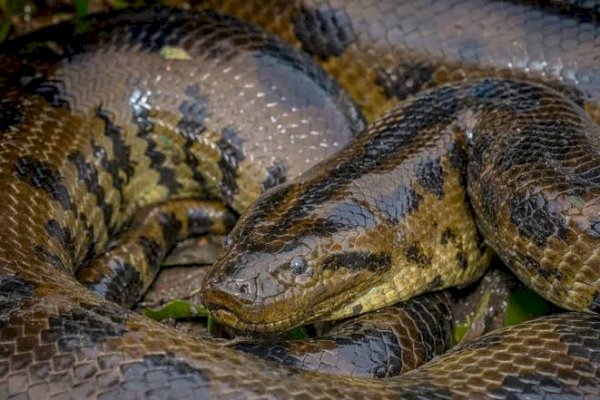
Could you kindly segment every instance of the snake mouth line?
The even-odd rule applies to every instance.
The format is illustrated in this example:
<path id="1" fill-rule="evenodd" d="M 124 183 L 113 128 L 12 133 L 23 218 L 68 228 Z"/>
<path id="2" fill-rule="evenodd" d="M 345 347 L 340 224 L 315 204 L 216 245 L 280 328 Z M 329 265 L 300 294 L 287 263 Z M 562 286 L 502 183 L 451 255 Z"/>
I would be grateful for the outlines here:
<path id="1" fill-rule="evenodd" d="M 211 311 L 211 313 L 216 320 L 238 331 L 274 333 L 287 331 L 292 329 L 303 323 L 308 323 L 311 321 L 299 322 L 304 320 L 300 317 L 290 317 L 279 320 L 266 323 L 253 323 L 241 320 L 234 312 L 225 308 L 219 308 Z"/>

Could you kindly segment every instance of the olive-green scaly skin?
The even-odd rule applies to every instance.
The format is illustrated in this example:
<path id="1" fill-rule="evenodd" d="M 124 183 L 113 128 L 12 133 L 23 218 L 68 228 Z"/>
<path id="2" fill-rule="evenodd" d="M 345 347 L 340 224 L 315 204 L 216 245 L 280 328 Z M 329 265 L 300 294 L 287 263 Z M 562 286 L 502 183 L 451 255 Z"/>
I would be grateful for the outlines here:
<path id="1" fill-rule="evenodd" d="M 414 96 L 381 118 L 333 157 L 317 165 L 299 177 L 264 194 L 242 216 L 230 234 L 231 242 L 205 279 L 204 302 L 218 319 L 239 329 L 259 331 L 284 330 L 313 321 L 344 318 L 391 305 L 427 291 L 468 284 L 482 274 L 490 259 L 474 221 L 488 244 L 521 280 L 547 299 L 564 308 L 577 311 L 597 312 L 600 308 L 600 262 L 596 253 L 600 243 L 598 228 L 600 197 L 597 183 L 600 166 L 600 129 L 580 107 L 549 88 L 519 81 L 486 79 L 469 83 L 448 85 Z M 295 270 L 292 265 L 300 260 L 303 269 Z"/>
<path id="2" fill-rule="evenodd" d="M 111 18 L 77 26 L 87 39 L 66 44 L 59 39 L 74 28 L 65 24 L 3 47 L 0 108 L 0 219 L 2 226 L 0 240 L 0 397 L 74 397 L 133 398 L 137 396 L 239 398 L 366 398 L 427 398 L 472 397 L 490 394 L 500 398 L 516 393 L 599 394 L 600 321 L 594 315 L 570 314 L 548 317 L 499 332 L 457 349 L 424 368 L 397 379 L 377 380 L 338 377 L 277 367 L 211 341 L 189 337 L 128 311 L 89 292 L 72 277 L 82 262 L 103 249 L 119 227 L 138 214 L 139 206 L 199 195 L 221 199 L 238 211 L 267 187 L 281 182 L 283 169 L 292 177 L 302 171 L 306 153 L 300 137 L 275 135 L 293 127 L 275 123 L 291 115 L 293 105 L 283 104 L 290 94 L 277 91 L 280 84 L 291 86 L 300 97 L 298 107 L 323 135 L 308 139 L 316 149 L 340 145 L 352 134 L 345 121 L 360 119 L 334 87 L 324 84 L 333 95 L 330 101 L 307 91 L 308 82 L 325 80 L 308 63 L 305 71 L 312 79 L 293 80 L 284 66 L 280 75 L 270 63 L 263 76 L 245 49 L 257 50 L 254 33 L 232 22 L 216 22 L 218 35 L 195 28 L 198 17 L 163 9 L 147 24 L 148 13 Z M 246 73 L 277 80 L 274 132 L 264 134 L 263 119 L 243 118 L 250 126 L 234 126 L 233 135 L 224 117 L 248 115 L 255 107 L 274 115 L 268 94 L 256 96 L 259 106 L 239 94 L 238 80 L 250 84 L 249 93 L 261 94 L 260 79 L 244 80 Z M 213 82 L 220 90 L 205 106 L 200 82 L 190 88 L 187 77 L 205 77 L 199 71 L 226 77 Z M 163 225 L 178 234 L 186 223 L 176 218 Z M 171 57 L 160 53 L 167 45 L 182 50 Z M 208 59 L 216 55 L 223 63 L 233 62 L 233 69 Z M 200 19 L 211 24 L 220 18 L 211 14 Z M 242 159 L 236 149 L 252 144 Z M 186 57 L 203 60 L 190 66 Z M 206 105 L 211 118 L 201 119 Z M 26 41 L 38 41 L 40 45 L 23 46 Z M 294 114 L 291 126 L 303 119 Z M 228 75 L 237 66 L 241 75 Z M 177 16 L 170 24 L 166 14 Z M 283 163 L 272 155 L 286 156 Z"/>

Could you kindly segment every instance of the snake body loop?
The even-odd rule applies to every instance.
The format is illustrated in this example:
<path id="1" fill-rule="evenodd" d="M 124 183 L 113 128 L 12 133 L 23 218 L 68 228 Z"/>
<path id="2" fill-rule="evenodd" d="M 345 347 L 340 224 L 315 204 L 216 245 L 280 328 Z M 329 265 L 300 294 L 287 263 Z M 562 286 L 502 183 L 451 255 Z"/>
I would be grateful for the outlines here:
<path id="1" fill-rule="evenodd" d="M 227 2 L 199 5 L 240 14 L 317 57 L 324 69 L 261 29 L 214 11 L 194 12 L 160 8 L 96 15 L 77 24 L 64 23 L 9 42 L 0 48 L 0 253 L 0 398 L 137 398 L 141 397 L 256 398 L 459 398 L 569 395 L 578 398 L 600 396 L 600 319 L 589 311 L 597 310 L 597 188 L 599 131 L 582 107 L 595 117 L 600 81 L 597 58 L 600 32 L 596 24 L 513 3 L 456 0 L 421 3 L 378 0 L 371 2 L 300 2 L 264 4 Z M 277 366 L 206 339 L 193 338 L 131 312 L 99 295 L 123 303 L 131 302 L 157 271 L 153 268 L 176 238 L 189 233 L 223 232 L 232 224 L 230 210 L 241 212 L 247 208 L 217 269 L 208 278 L 206 300 L 222 321 L 250 330 L 279 330 L 309 320 L 359 314 L 423 290 L 465 283 L 479 276 L 490 255 L 478 233 L 530 284 L 559 305 L 578 311 L 545 317 L 494 333 L 464 345 L 403 376 L 380 380 L 333 376 Z M 332 72 L 371 122 L 392 104 L 401 103 L 348 144 L 364 125 L 361 112 L 324 71 Z M 84 268 L 102 255 L 101 275 Z M 279 185 L 253 204 L 261 193 Z M 418 272 L 404 275 L 399 267 Z"/>

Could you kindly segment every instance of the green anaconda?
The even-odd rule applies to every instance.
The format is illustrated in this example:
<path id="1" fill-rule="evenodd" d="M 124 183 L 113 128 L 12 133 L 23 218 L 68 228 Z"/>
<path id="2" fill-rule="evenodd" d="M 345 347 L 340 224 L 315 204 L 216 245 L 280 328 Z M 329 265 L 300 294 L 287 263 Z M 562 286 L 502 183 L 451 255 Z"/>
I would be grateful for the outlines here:
<path id="1" fill-rule="evenodd" d="M 0 48 L 0 380 L 0 398 L 152 397 L 278 398 L 419 398 L 547 396 L 600 397 L 600 328 L 596 248 L 600 222 L 596 199 L 600 132 L 586 111 L 595 118 L 600 90 L 596 51 L 600 46 L 600 27 L 589 21 L 511 2 L 462 1 L 404 2 L 385 1 L 249 4 L 208 4 L 261 24 L 316 57 L 357 102 L 370 122 L 403 99 L 352 141 L 364 125 L 361 113 L 332 79 L 308 58 L 256 27 L 213 11 L 191 12 L 165 8 L 128 11 L 55 26 L 9 42 Z M 243 213 L 217 266 L 206 281 L 205 300 L 220 320 L 246 330 L 279 330 L 319 318 L 330 319 L 363 313 L 426 290 L 475 280 L 490 257 L 484 239 L 528 284 L 571 312 L 538 319 L 472 341 L 403 376 L 381 380 L 343 377 L 279 367 L 206 339 L 193 338 L 135 314 L 114 303 L 129 304 L 137 298 L 130 286 L 145 287 L 168 248 L 181 236 L 227 231 L 233 223 L 232 212 Z"/>

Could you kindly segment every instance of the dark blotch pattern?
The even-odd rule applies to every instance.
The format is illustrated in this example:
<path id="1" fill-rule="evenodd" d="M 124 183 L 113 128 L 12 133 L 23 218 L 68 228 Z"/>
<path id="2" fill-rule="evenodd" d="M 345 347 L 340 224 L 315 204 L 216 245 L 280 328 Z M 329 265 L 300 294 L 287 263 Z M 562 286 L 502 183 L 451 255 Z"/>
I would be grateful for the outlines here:
<path id="1" fill-rule="evenodd" d="M 407 260 L 422 267 L 430 266 L 431 262 L 431 258 L 427 256 L 422 252 L 417 243 L 413 243 L 407 247 L 405 251 L 405 255 Z"/>
<path id="2" fill-rule="evenodd" d="M 562 382 L 556 377 L 547 374 L 543 374 L 535 372 L 525 372 L 517 375 L 509 375 L 504 378 L 499 389 L 492 390 L 493 396 L 501 396 L 498 398 L 503 398 L 512 399 L 511 395 L 517 393 L 520 395 L 513 397 L 520 399 L 550 399 L 554 398 L 561 399 L 574 399 L 585 398 L 579 390 L 575 390 Z M 599 389 L 600 385 L 596 379 L 589 379 L 582 386 L 586 386 L 586 392 L 592 388 Z"/>
<path id="3" fill-rule="evenodd" d="M 96 199 L 96 203 L 102 212 L 105 226 L 110 229 L 113 213 L 113 206 L 106 201 L 104 188 L 100 185 L 97 171 L 94 165 L 87 161 L 83 153 L 76 151 L 68 155 L 68 159 L 75 167 L 77 171 L 79 180 L 84 183 L 88 192 L 94 195 Z"/>
<path id="4" fill-rule="evenodd" d="M 389 70 L 378 68 L 375 83 L 382 87 L 386 95 L 391 98 L 394 97 L 400 100 L 406 99 L 409 96 L 418 92 L 432 79 L 433 69 L 431 65 L 423 63 L 415 64 L 399 64 L 394 68 Z"/>
<path id="5" fill-rule="evenodd" d="M 11 128 L 15 128 L 24 120 L 24 116 L 16 103 L 16 102 L 6 99 L 0 99 L 0 132 L 7 132 L 11 130 Z"/>
<path id="6" fill-rule="evenodd" d="M 65 265 L 59 256 L 53 253 L 41 245 L 36 245 L 34 249 L 39 260 L 43 262 L 43 263 L 47 263 L 58 269 L 64 269 Z"/>
<path id="7" fill-rule="evenodd" d="M 56 238 L 64 249 L 68 252 L 73 260 L 75 256 L 75 246 L 74 239 L 69 228 L 62 226 L 56 219 L 52 219 L 46 222 L 46 230 L 49 236 Z"/>
<path id="8" fill-rule="evenodd" d="M 243 147 L 243 141 L 238 135 L 234 129 L 230 128 L 225 128 L 222 132 L 221 137 L 217 143 L 221 154 L 221 158 L 218 163 L 219 168 L 222 174 L 222 178 L 220 187 L 221 193 L 226 202 L 231 203 L 233 196 L 239 192 L 236 179 L 238 174 L 238 169 L 240 162 L 244 160 L 244 156 L 242 151 Z"/>
<path id="9" fill-rule="evenodd" d="M 118 304 L 134 304 L 138 300 L 140 289 L 143 283 L 140 274 L 136 268 L 130 264 L 119 259 L 112 259 L 108 265 L 112 273 L 111 276 L 104 277 L 98 282 L 88 285 L 89 289 L 108 300 Z"/>
<path id="10" fill-rule="evenodd" d="M 455 233 L 449 228 L 446 228 L 442 233 L 441 235 L 440 242 L 443 245 L 447 244 L 450 241 L 455 239 L 456 237 Z"/>
<path id="11" fill-rule="evenodd" d="M 325 7 L 317 9 L 302 7 L 299 13 L 293 18 L 294 32 L 296 37 L 302 44 L 302 48 L 309 53 L 324 60 L 330 57 L 340 56 L 351 42 L 353 35 L 351 29 L 351 24 L 347 16 L 343 10 L 325 9 Z"/>
<path id="12" fill-rule="evenodd" d="M 37 77 L 30 80 L 24 87 L 27 92 L 33 94 L 43 97 L 48 103 L 54 107 L 68 107 L 69 103 L 69 100 L 64 91 L 60 86 L 63 83 L 59 81 L 53 81 L 45 77 Z"/>
<path id="13" fill-rule="evenodd" d="M 419 165 L 416 172 L 416 176 L 419 183 L 423 188 L 432 193 L 441 199 L 444 193 L 444 179 L 442 167 L 439 158 L 435 160 L 429 160 L 421 162 Z"/>
<path id="14" fill-rule="evenodd" d="M 399 185 L 391 195 L 384 195 L 375 199 L 375 203 L 379 210 L 381 212 L 390 220 L 396 223 L 400 221 L 405 217 L 418 208 L 422 198 L 418 193 L 414 192 L 411 187 L 404 185 Z"/>
<path id="15" fill-rule="evenodd" d="M 73 210 L 73 203 L 67 189 L 62 182 L 62 177 L 52 164 L 40 161 L 28 156 L 24 156 L 19 158 L 15 166 L 15 173 L 16 177 L 25 182 L 35 189 L 41 189 L 55 200 L 59 202 L 64 210 Z"/>
<path id="16" fill-rule="evenodd" d="M 198 159 L 192 150 L 192 147 L 195 142 L 195 139 L 189 139 L 183 144 L 182 149 L 185 159 L 185 163 L 190 169 L 192 171 L 193 177 L 198 186 L 201 190 L 202 193 L 211 193 L 207 188 L 206 180 L 200 171 L 199 167 L 199 163 Z"/>
<path id="17" fill-rule="evenodd" d="M 549 206 L 549 201 L 544 198 L 542 194 L 535 194 L 528 196 L 519 193 L 515 193 L 509 200 L 509 205 L 511 216 L 511 220 L 518 230 L 521 235 L 530 240 L 540 247 L 546 246 L 547 240 L 555 234 L 559 237 L 563 237 L 568 234 L 568 229 L 565 221 L 563 217 L 553 212 Z"/>
<path id="18" fill-rule="evenodd" d="M 158 217 L 163 233 L 163 238 L 168 242 L 173 241 L 179 234 L 182 228 L 181 222 L 179 221 L 174 213 L 160 213 Z"/>
<path id="19" fill-rule="evenodd" d="M 182 115 L 182 119 L 178 122 L 177 126 L 184 135 L 191 139 L 205 131 L 204 122 L 208 112 L 208 101 L 207 97 L 200 94 L 199 89 L 197 85 L 191 85 L 186 88 L 185 93 L 190 98 L 183 101 L 179 107 L 179 110 Z"/>
<path id="20" fill-rule="evenodd" d="M 181 399 L 190 398 L 199 399 L 212 398 L 209 385 L 210 381 L 204 376 L 200 370 L 183 361 L 161 354 L 145 355 L 142 360 L 125 363 L 120 366 L 122 381 L 100 396 L 99 399 L 132 399 L 136 398 L 161 399 L 167 398 L 172 399 Z"/>
<path id="21" fill-rule="evenodd" d="M 594 312 L 599 313 L 600 313 L 600 293 L 597 292 L 594 297 L 591 303 L 590 304 L 589 309 Z"/>
<path id="22" fill-rule="evenodd" d="M 271 166 L 267 170 L 267 177 L 262 183 L 262 187 L 265 191 L 273 187 L 285 182 L 286 178 L 287 167 L 283 161 L 279 161 L 281 162 L 276 162 Z"/>
<path id="23" fill-rule="evenodd" d="M 366 269 L 372 272 L 383 272 L 389 269 L 391 265 L 391 256 L 388 254 L 376 254 L 368 252 L 358 251 L 348 251 L 350 252 L 340 253 L 330 255 L 324 259 L 322 265 L 324 269 L 329 269 L 336 270 L 340 268 L 344 268 L 353 271 L 358 271 L 362 269 Z"/>
<path id="24" fill-rule="evenodd" d="M 157 142 L 152 138 L 149 130 L 142 128 L 138 134 L 139 137 L 143 137 L 147 142 L 147 146 L 145 154 L 150 160 L 150 167 L 159 173 L 159 184 L 167 188 L 170 195 L 177 193 L 182 186 L 177 179 L 174 170 L 166 166 L 167 156 L 158 146 Z M 150 127 L 153 125 L 149 124 L 142 125 L 146 127 Z"/>
<path id="25" fill-rule="evenodd" d="M 140 236 L 138 239 L 138 243 L 141 247 L 143 251 L 145 260 L 149 266 L 154 266 L 158 265 L 161 260 L 163 256 L 163 251 L 161 245 L 154 240 L 145 236 Z"/>
<path id="26" fill-rule="evenodd" d="M 121 129 L 114 124 L 109 113 L 99 108 L 96 113 L 96 117 L 100 118 L 105 123 L 104 133 L 112 142 L 112 151 L 115 158 L 109 159 L 105 149 L 92 143 L 95 157 L 100 159 L 102 167 L 111 175 L 113 181 L 113 185 L 122 195 L 122 187 L 127 183 L 129 178 L 133 175 L 134 170 L 131 158 L 131 148 L 125 143 Z M 125 178 L 121 177 L 121 173 L 124 174 Z"/>
<path id="27" fill-rule="evenodd" d="M 494 183 L 484 181 L 480 186 L 480 193 L 481 209 L 485 216 L 487 218 L 491 221 L 496 221 L 496 217 L 500 200 L 500 194 L 496 192 L 497 185 L 492 184 Z M 472 212 L 475 216 L 470 201 L 468 204 Z"/>
<path id="28" fill-rule="evenodd" d="M 83 303 L 73 309 L 57 316 L 53 316 L 49 317 L 49 328 L 41 332 L 42 341 L 52 343 L 56 340 L 61 351 L 66 352 L 70 352 L 83 348 L 87 346 L 100 344 L 104 340 L 111 337 L 120 337 L 126 332 L 125 325 L 127 319 L 127 315 L 121 308 L 92 305 Z"/>
<path id="29" fill-rule="evenodd" d="M 19 309 L 22 300 L 31 297 L 33 294 L 34 286 L 21 280 L 13 275 L 4 275 L 0 277 L 0 329 L 2 329 L 8 322 L 12 311 Z"/>
<path id="30" fill-rule="evenodd" d="M 468 265 L 468 261 L 467 258 L 463 252 L 462 251 L 456 254 L 456 260 L 459 266 L 464 270 L 466 269 Z"/>
<path id="31" fill-rule="evenodd" d="M 444 286 L 444 281 L 440 275 L 436 275 L 434 279 L 427 285 L 425 290 L 423 291 L 425 292 L 429 292 L 437 290 Z"/>

